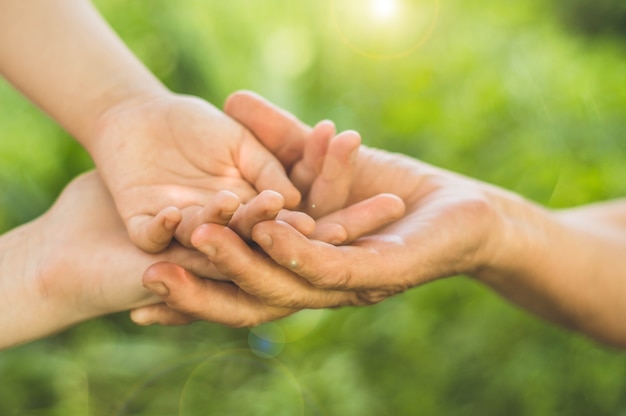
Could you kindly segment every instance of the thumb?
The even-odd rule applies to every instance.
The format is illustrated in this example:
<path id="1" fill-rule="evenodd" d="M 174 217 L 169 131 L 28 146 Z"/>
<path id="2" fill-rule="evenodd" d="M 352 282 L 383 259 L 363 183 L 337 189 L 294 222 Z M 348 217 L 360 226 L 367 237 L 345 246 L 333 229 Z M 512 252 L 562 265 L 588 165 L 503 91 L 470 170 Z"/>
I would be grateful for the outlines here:
<path id="1" fill-rule="evenodd" d="M 249 91 L 238 91 L 229 96 L 225 103 L 224 108 L 225 113 L 246 127 L 276 157 L 288 171 L 302 156 L 305 142 L 311 131 L 310 127 L 298 120 L 295 116 L 271 103 L 259 95 Z"/>

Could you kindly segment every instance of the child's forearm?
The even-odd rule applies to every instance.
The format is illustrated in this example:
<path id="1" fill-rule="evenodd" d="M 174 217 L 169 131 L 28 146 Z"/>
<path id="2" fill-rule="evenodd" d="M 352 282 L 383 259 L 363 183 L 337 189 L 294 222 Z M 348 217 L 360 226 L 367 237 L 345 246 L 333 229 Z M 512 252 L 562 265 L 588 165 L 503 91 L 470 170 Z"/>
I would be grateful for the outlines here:
<path id="1" fill-rule="evenodd" d="M 136 97 L 162 93 L 166 90 L 158 80 L 145 68 L 116 35 L 87 0 L 0 0 L 0 72 L 20 90 L 58 121 L 89 150 L 98 116 L 114 105 Z"/>
<path id="2" fill-rule="evenodd" d="M 37 230 L 38 219 L 0 236 L 0 302 L 2 309 L 0 316 L 0 349 L 6 348 L 30 341 L 48 335 L 74 323 L 70 314 L 63 314 L 59 307 L 59 302 L 39 285 L 39 279 L 46 271 L 41 269 L 41 249 L 43 245 Z"/>

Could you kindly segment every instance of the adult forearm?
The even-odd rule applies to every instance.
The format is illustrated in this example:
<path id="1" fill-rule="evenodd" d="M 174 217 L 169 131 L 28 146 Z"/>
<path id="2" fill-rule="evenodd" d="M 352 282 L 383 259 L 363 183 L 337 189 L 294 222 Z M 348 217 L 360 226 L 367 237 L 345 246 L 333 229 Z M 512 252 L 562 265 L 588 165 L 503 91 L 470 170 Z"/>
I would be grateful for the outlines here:
<path id="1" fill-rule="evenodd" d="M 99 115 L 113 106 L 126 100 L 165 91 L 164 87 L 137 59 L 104 21 L 88 0 L 0 0 L 0 72 L 21 91 L 59 122 L 85 146 L 89 149 L 93 131 Z"/>
<path id="2" fill-rule="evenodd" d="M 478 277 L 509 299 L 535 313 L 565 326 L 576 329 L 603 341 L 620 346 L 626 346 L 626 324 L 622 318 L 626 313 L 626 230 L 623 215 L 618 215 L 619 209 L 626 213 L 626 203 L 618 207 L 615 202 L 559 212 L 551 212 L 528 203 L 524 206 L 517 201 L 516 208 L 511 210 L 507 219 L 509 228 L 503 235 L 501 255 L 479 273 Z"/>

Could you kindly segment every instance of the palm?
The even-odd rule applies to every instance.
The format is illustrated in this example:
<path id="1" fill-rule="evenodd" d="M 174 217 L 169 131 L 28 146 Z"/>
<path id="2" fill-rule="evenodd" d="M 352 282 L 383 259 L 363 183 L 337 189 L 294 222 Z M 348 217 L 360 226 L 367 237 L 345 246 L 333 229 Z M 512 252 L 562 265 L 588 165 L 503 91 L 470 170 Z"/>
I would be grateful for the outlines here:
<path id="1" fill-rule="evenodd" d="M 272 188 L 284 194 L 288 203 L 294 204 L 298 202 L 298 193 L 287 181 L 279 163 L 263 148 L 246 129 L 206 102 L 192 97 L 169 97 L 155 99 L 107 114 L 98 133 L 101 146 L 93 152 L 100 172 L 112 193 L 119 211 L 134 241 L 142 246 L 139 230 L 164 208 L 173 207 L 180 209 L 205 206 L 216 192 L 225 189 L 233 192 L 245 202 L 262 190 Z"/>

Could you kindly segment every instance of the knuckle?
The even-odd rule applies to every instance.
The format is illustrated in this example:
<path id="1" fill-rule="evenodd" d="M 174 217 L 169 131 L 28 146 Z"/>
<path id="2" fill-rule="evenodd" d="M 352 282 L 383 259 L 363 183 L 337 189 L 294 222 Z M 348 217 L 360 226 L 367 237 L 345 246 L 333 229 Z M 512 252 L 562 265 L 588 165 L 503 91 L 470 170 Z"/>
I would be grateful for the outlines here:
<path id="1" fill-rule="evenodd" d="M 294 309 L 301 309 L 306 308 L 307 304 L 302 294 L 308 292 L 305 290 L 282 290 L 278 289 L 271 292 L 266 292 L 263 297 L 263 302 L 267 305 L 271 307 Z"/>
<path id="2" fill-rule="evenodd" d="M 345 264 L 340 262 L 336 267 L 332 266 L 328 263 L 327 267 L 315 274 L 312 274 L 308 279 L 312 285 L 318 288 L 328 290 L 336 290 L 349 289 L 353 278 L 352 272 Z"/>

